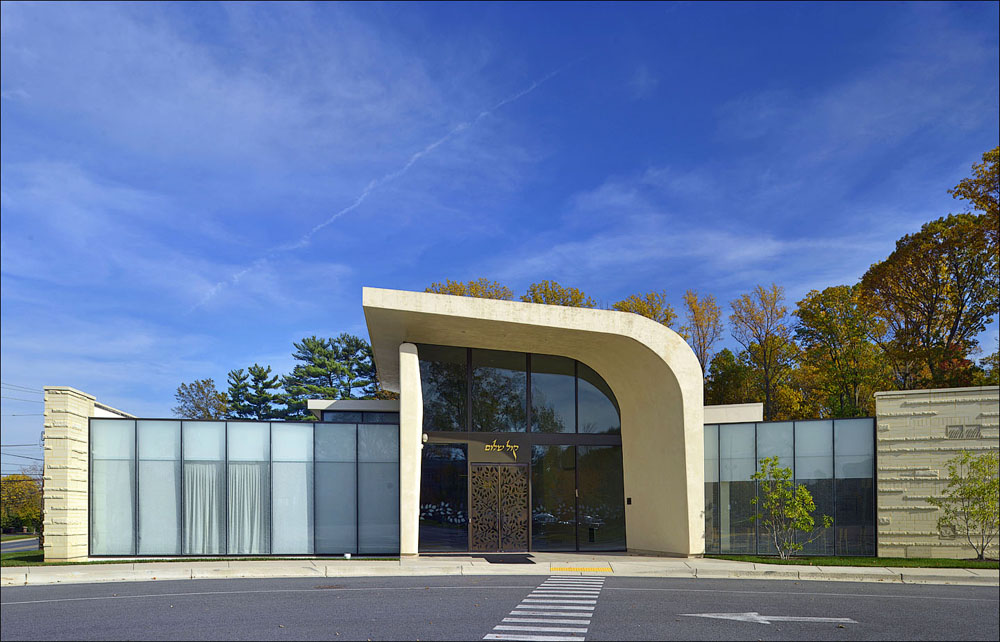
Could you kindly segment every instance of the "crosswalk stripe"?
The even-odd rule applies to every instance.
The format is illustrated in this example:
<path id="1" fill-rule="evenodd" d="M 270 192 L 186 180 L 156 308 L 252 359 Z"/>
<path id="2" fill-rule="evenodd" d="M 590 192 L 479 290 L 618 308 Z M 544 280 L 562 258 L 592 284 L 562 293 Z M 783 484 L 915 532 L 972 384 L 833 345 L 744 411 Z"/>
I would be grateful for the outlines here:
<path id="1" fill-rule="evenodd" d="M 586 633 L 589 629 L 578 627 L 554 627 L 532 626 L 510 625 L 499 625 L 493 628 L 496 630 L 526 631 L 554 632 L 555 633 Z"/>
<path id="2" fill-rule="evenodd" d="M 547 616 L 570 617 L 591 617 L 593 613 L 579 612 L 566 612 L 546 611 L 524 610 L 514 610 L 509 614 L 517 616 L 526 615 Z M 534 607 L 537 608 L 546 608 L 544 607 Z"/>
<path id="3" fill-rule="evenodd" d="M 500 640 L 513 641 L 536 642 L 565 642 L 584 641 L 586 637 L 574 636 L 534 635 L 496 633 L 485 635 L 484 640 Z"/>
<path id="4" fill-rule="evenodd" d="M 542 599 L 530 598 L 526 598 L 521 602 L 528 603 L 540 603 L 563 604 L 596 604 L 596 600 L 578 600 L 564 599 L 546 598 Z"/>
<path id="5" fill-rule="evenodd" d="M 503 619 L 502 622 L 521 623 L 537 623 L 560 624 L 566 624 L 589 625 L 592 620 L 564 619 L 538 618 L 517 618 L 508 617 Z"/>
<path id="6" fill-rule="evenodd" d="M 592 606 L 577 606 L 555 605 L 519 605 L 514 608 L 540 608 L 562 610 L 587 610 L 592 611 L 596 608 Z"/>

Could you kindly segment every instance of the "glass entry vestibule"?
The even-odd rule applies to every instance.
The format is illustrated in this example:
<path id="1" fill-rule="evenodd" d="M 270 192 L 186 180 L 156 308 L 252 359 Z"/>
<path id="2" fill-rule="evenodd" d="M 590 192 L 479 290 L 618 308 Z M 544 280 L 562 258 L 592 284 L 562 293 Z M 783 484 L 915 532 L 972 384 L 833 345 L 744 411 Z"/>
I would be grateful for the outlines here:
<path id="1" fill-rule="evenodd" d="M 624 490 L 619 410 L 613 392 L 598 374 L 584 364 L 564 357 L 441 346 L 418 345 L 424 410 L 420 518 L 420 552 L 474 552 L 625 550 Z"/>

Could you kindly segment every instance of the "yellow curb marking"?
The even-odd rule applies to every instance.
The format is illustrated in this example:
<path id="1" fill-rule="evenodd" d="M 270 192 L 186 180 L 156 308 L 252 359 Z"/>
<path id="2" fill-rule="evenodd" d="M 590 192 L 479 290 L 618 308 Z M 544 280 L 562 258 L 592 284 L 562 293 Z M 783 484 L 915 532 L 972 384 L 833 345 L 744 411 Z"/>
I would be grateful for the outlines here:
<path id="1" fill-rule="evenodd" d="M 565 571 L 588 572 L 613 572 L 612 568 L 608 567 L 550 567 L 550 571 Z"/>

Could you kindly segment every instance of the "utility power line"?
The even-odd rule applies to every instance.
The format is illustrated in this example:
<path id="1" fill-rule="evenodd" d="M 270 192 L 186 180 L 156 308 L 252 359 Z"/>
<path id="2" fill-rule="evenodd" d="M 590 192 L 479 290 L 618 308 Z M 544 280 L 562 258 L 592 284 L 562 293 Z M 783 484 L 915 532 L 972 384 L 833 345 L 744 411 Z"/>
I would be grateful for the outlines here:
<path id="1" fill-rule="evenodd" d="M 26 399 L 13 397 L 9 397 L 0 395 L 0 398 L 13 400 L 20 401 L 36 403 L 45 403 L 41 400 L 30 399 Z"/>
<path id="2" fill-rule="evenodd" d="M 13 453 L 3 453 L 2 456 L 6 456 L 15 457 L 32 460 L 40 461 L 44 461 L 44 459 L 35 457 L 26 456 Z"/>
<path id="3" fill-rule="evenodd" d="M 16 384 L 12 384 L 0 382 L 0 387 L 10 388 L 9 389 L 31 393 L 36 394 L 45 394 L 37 388 L 33 388 Z"/>

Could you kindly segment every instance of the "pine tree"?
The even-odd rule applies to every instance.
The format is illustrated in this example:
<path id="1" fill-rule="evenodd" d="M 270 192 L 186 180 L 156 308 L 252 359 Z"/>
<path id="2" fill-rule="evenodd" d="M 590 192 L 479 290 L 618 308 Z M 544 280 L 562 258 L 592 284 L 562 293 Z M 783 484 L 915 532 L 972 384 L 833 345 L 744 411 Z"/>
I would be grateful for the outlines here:
<path id="1" fill-rule="evenodd" d="M 227 392 L 228 400 L 228 418 L 233 419 L 247 419 L 252 418 L 252 410 L 248 403 L 249 386 L 247 373 L 241 368 L 229 371 L 227 380 L 229 387 Z"/>

